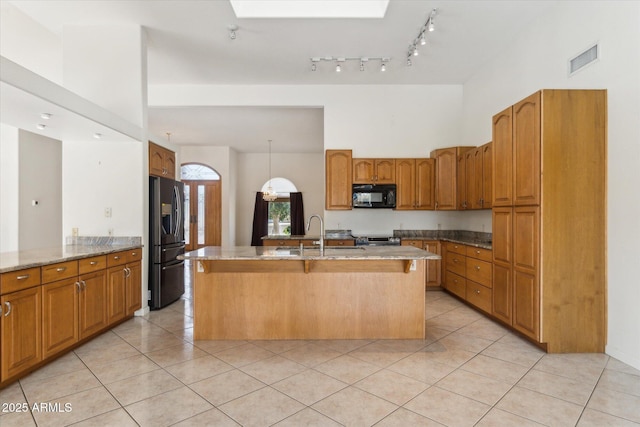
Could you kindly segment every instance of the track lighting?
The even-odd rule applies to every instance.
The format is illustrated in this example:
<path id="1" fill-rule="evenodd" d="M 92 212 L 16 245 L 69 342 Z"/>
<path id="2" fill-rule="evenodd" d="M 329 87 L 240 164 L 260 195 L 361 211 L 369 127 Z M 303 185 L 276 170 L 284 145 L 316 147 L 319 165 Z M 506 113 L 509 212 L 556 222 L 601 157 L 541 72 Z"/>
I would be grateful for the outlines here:
<path id="1" fill-rule="evenodd" d="M 366 63 L 373 61 L 380 61 L 380 71 L 385 71 L 387 63 L 392 59 L 388 57 L 333 57 L 330 56 L 326 57 L 314 57 L 310 58 L 311 64 L 311 71 L 313 72 L 317 70 L 320 63 L 323 62 L 333 62 L 335 65 L 335 72 L 341 73 L 349 61 L 358 61 L 359 65 L 359 70 L 362 72 L 366 71 Z M 347 65 L 346 70 L 350 69 Z"/>
<path id="2" fill-rule="evenodd" d="M 437 9 L 433 8 L 425 24 L 421 27 L 420 31 L 414 40 L 409 46 L 407 54 L 407 66 L 412 66 L 411 56 L 419 56 L 418 45 L 423 46 L 427 44 L 426 37 L 426 32 L 434 32 L 434 20 L 437 13 Z"/>

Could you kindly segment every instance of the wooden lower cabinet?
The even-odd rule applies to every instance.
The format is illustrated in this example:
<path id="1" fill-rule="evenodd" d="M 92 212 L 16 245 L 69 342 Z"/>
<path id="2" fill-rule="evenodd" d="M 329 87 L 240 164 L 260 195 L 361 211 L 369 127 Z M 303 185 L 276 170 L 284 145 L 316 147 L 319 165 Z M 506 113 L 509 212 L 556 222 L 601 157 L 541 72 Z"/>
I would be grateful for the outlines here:
<path id="1" fill-rule="evenodd" d="M 127 312 L 126 301 L 126 271 L 124 266 L 117 266 L 109 269 L 107 273 L 107 323 L 114 323 L 124 318 Z"/>
<path id="2" fill-rule="evenodd" d="M 129 316 L 134 314 L 134 312 L 142 307 L 142 292 L 141 288 L 142 278 L 142 271 L 141 262 L 136 262 L 131 264 L 127 264 L 127 268 L 129 269 L 129 273 L 126 279 L 126 315 Z"/>
<path id="3" fill-rule="evenodd" d="M 492 257 L 492 250 L 450 242 L 446 242 L 445 247 L 446 257 L 445 266 L 445 289 L 463 299 L 472 305 L 487 313 L 492 313 L 492 284 L 493 266 L 491 261 Z"/>
<path id="4" fill-rule="evenodd" d="M 440 288 L 442 283 L 442 262 L 439 258 L 438 260 L 426 260 L 425 283 L 425 288 Z M 401 245 L 406 246 L 411 246 L 419 248 L 435 254 L 441 255 L 441 246 L 440 241 L 436 240 L 408 239 L 401 239 Z"/>
<path id="5" fill-rule="evenodd" d="M 86 275 L 80 276 L 79 281 L 83 288 L 79 294 L 78 308 L 79 314 L 79 338 L 82 339 L 95 333 L 103 329 L 108 325 L 106 303 L 107 278 L 106 269 L 98 272 Z"/>
<path id="6" fill-rule="evenodd" d="M 24 372 L 42 361 L 42 289 L 40 285 L 32 288 L 3 295 L 0 300 L 2 307 L 2 318 L 0 322 L 2 351 L 1 362 L 1 377 L 3 381 Z"/>

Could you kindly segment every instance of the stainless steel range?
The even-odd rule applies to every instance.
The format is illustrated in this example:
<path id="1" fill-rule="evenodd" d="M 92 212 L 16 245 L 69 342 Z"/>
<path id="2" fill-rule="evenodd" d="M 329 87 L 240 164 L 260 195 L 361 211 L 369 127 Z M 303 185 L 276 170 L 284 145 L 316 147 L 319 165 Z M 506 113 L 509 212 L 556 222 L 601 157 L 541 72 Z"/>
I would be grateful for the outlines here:
<path id="1" fill-rule="evenodd" d="M 355 236 L 355 242 L 356 246 L 400 246 L 402 240 L 398 237 L 394 237 L 389 235 L 379 235 L 372 234 L 364 236 Z"/>

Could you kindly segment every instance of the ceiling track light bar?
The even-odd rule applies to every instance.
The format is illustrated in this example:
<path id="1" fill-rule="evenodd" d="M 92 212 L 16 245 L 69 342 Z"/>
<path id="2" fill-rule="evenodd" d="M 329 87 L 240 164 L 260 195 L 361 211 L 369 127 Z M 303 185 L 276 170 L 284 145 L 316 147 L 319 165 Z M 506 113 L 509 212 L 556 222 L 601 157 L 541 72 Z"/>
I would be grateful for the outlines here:
<path id="1" fill-rule="evenodd" d="M 413 41 L 409 46 L 407 53 L 407 66 L 412 66 L 411 56 L 419 56 L 418 46 L 422 46 L 426 44 L 426 34 L 429 32 L 433 32 L 435 28 L 435 17 L 437 14 L 437 10 L 435 7 L 431 12 L 425 23 L 421 28 L 419 33 Z"/>
<path id="2" fill-rule="evenodd" d="M 390 62 L 391 58 L 389 57 L 330 57 L 314 57 L 310 58 L 311 64 L 311 71 L 317 71 L 317 64 L 323 62 L 331 62 L 335 63 L 335 72 L 342 72 L 342 67 L 346 62 L 351 61 L 359 61 L 359 69 L 361 72 L 365 70 L 367 63 L 373 61 L 380 61 L 380 71 L 382 72 L 386 71 L 386 65 Z"/>

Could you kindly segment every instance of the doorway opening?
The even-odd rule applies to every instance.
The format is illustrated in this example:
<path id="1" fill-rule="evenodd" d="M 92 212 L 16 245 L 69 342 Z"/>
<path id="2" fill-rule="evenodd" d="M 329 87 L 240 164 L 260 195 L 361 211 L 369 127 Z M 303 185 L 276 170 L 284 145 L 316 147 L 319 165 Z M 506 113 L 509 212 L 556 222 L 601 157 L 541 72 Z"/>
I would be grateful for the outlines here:
<path id="1" fill-rule="evenodd" d="M 198 249 L 205 246 L 221 246 L 221 177 L 216 171 L 207 165 L 196 163 L 186 163 L 181 166 L 181 179 L 184 185 L 185 203 L 185 250 L 189 251 Z"/>

